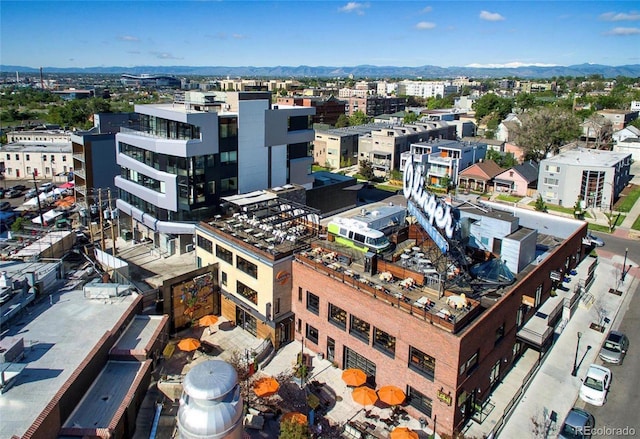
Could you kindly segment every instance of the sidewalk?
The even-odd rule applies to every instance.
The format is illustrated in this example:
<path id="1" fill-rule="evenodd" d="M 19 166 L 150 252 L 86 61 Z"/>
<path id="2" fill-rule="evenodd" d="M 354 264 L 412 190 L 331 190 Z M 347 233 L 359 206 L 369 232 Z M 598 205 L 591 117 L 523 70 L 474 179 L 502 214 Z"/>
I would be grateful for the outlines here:
<path id="1" fill-rule="evenodd" d="M 469 437 L 483 437 L 500 428 L 503 415 L 513 409 L 506 417 L 499 436 L 504 438 L 523 437 L 535 437 L 533 419 L 540 421 L 555 419 L 549 426 L 549 433 L 552 437 L 568 412 L 573 406 L 581 384 L 581 380 L 588 367 L 596 359 L 599 348 L 608 332 L 615 325 L 618 312 L 630 299 L 636 287 L 640 273 L 637 269 L 631 271 L 624 284 L 619 284 L 623 257 L 618 255 L 600 256 L 593 283 L 580 301 L 572 317 L 558 326 L 554 335 L 555 341 L 536 370 L 538 352 L 529 349 L 490 396 L 490 404 L 494 406 L 481 425 L 471 420 L 462 432 Z M 578 273 L 567 286 L 573 291 L 573 284 L 586 277 L 586 270 L 594 259 L 586 258 L 578 268 Z M 600 319 L 599 308 L 603 309 L 608 322 L 603 333 L 590 329 L 590 324 Z M 576 354 L 578 332 L 582 333 L 578 350 L 578 369 L 576 378 L 571 375 Z M 610 288 L 624 292 L 621 296 L 609 293 Z M 585 300 L 589 295 L 593 295 L 593 301 Z M 520 392 L 526 379 L 530 380 Z"/>

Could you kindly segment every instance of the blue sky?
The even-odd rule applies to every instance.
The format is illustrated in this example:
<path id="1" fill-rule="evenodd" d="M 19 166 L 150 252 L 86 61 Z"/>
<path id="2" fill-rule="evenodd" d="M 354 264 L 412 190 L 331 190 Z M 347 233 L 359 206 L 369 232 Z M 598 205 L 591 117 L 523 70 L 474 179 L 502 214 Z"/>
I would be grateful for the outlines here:
<path id="1" fill-rule="evenodd" d="M 232 1 L 116 1 L 10 1 L 0 0 L 0 64 L 34 67 L 73 67 L 154 65 L 221 66 L 353 66 L 362 64 L 404 66 L 564 65 L 587 63 L 619 65 L 640 63 L 640 4 L 636 1 L 456 1 Z"/>

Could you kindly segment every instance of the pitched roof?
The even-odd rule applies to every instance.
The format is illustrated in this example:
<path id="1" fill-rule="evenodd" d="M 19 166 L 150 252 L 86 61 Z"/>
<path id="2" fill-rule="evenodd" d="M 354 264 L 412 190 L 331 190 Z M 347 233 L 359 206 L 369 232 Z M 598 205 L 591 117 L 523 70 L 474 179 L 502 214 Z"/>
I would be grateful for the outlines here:
<path id="1" fill-rule="evenodd" d="M 474 177 L 486 180 L 490 180 L 505 170 L 492 160 L 488 160 L 483 162 L 477 163 L 467 168 L 460 172 L 460 176 L 469 177 Z"/>
<path id="2" fill-rule="evenodd" d="M 539 163 L 532 161 L 527 161 L 523 163 L 514 167 L 513 166 L 513 170 L 517 172 L 524 177 L 525 180 L 530 183 L 535 181 L 538 179 L 539 169 Z"/>

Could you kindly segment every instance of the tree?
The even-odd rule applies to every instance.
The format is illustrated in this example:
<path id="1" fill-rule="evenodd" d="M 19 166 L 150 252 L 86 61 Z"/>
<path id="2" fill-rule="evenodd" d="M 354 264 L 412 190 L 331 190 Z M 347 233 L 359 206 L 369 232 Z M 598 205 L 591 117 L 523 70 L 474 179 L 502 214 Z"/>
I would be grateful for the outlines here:
<path id="1" fill-rule="evenodd" d="M 475 117 L 477 122 L 479 122 L 489 115 L 491 119 L 498 119 L 499 122 L 504 119 L 512 110 L 512 99 L 502 98 L 493 93 L 487 93 L 476 101 L 473 105 L 473 109 L 475 110 Z"/>
<path id="2" fill-rule="evenodd" d="M 578 197 L 575 204 L 574 205 L 574 218 L 579 219 L 584 219 L 584 210 L 582 204 L 582 198 L 583 197 L 579 196 Z"/>
<path id="3" fill-rule="evenodd" d="M 361 160 L 359 164 L 360 164 L 360 166 L 359 173 L 367 180 L 373 180 L 375 177 L 374 171 L 372 163 L 368 160 Z"/>
<path id="4" fill-rule="evenodd" d="M 502 153 L 496 150 L 488 149 L 486 154 L 485 159 L 493 161 L 501 167 L 507 169 L 511 168 L 519 164 L 515 157 L 513 153 Z"/>
<path id="5" fill-rule="evenodd" d="M 514 104 L 515 106 L 523 111 L 533 108 L 537 105 L 536 99 L 534 95 L 530 93 L 521 93 L 516 96 Z"/>
<path id="6" fill-rule="evenodd" d="M 361 125 L 365 124 L 369 122 L 369 118 L 365 113 L 360 110 L 356 110 L 349 118 L 349 125 L 352 126 Z"/>
<path id="7" fill-rule="evenodd" d="M 344 114 L 340 114 L 338 117 L 336 122 L 335 125 L 336 128 L 340 128 L 349 126 L 349 118 Z"/>
<path id="8" fill-rule="evenodd" d="M 309 439 L 311 435 L 309 428 L 307 424 L 302 424 L 293 419 L 281 422 L 280 427 L 280 434 L 279 439 Z"/>
<path id="9" fill-rule="evenodd" d="M 415 112 L 411 111 L 407 111 L 404 117 L 404 123 L 408 123 L 407 124 L 416 122 L 418 120 L 418 116 Z"/>
<path id="10" fill-rule="evenodd" d="M 613 131 L 613 126 L 611 121 L 598 113 L 591 115 L 586 121 L 588 129 L 587 132 L 587 143 L 590 138 L 595 138 L 595 148 L 600 149 L 607 146 L 611 143 Z"/>
<path id="11" fill-rule="evenodd" d="M 526 113 L 527 117 L 523 117 L 520 125 L 514 127 L 515 143 L 523 148 L 527 159 L 533 159 L 537 161 L 546 158 L 550 152 L 556 153 L 560 147 L 569 141 L 579 138 L 582 132 L 580 125 L 580 121 L 570 112 L 556 107 L 541 107 Z"/>
<path id="12" fill-rule="evenodd" d="M 535 203 L 535 205 L 534 207 L 536 211 L 545 212 L 547 212 L 547 208 L 546 204 L 543 199 L 541 195 L 538 195 L 538 197 Z"/>

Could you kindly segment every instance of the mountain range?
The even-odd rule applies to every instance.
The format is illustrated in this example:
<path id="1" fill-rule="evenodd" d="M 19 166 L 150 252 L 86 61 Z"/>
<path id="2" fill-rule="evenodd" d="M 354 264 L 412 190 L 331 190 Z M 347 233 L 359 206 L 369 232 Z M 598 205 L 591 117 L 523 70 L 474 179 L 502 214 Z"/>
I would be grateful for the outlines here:
<path id="1" fill-rule="evenodd" d="M 605 78 L 614 78 L 618 76 L 633 77 L 640 77 L 640 64 L 613 66 L 586 63 L 577 65 L 559 66 L 481 67 L 442 67 L 429 65 L 414 67 L 361 65 L 349 67 L 323 66 L 279 66 L 265 67 L 243 66 L 234 67 L 226 66 L 146 66 L 124 67 L 115 66 L 109 67 L 102 66 L 90 67 L 42 67 L 45 73 L 112 74 L 143 74 L 162 74 L 176 76 L 252 77 L 287 78 L 315 77 L 320 78 L 345 78 L 351 76 L 355 78 L 453 78 L 461 76 L 476 78 L 497 78 L 508 77 L 531 78 L 548 78 L 564 76 L 577 77 L 595 75 L 601 75 Z M 0 65 L 0 73 L 6 74 L 23 73 L 39 73 L 39 68 L 8 65 Z"/>

